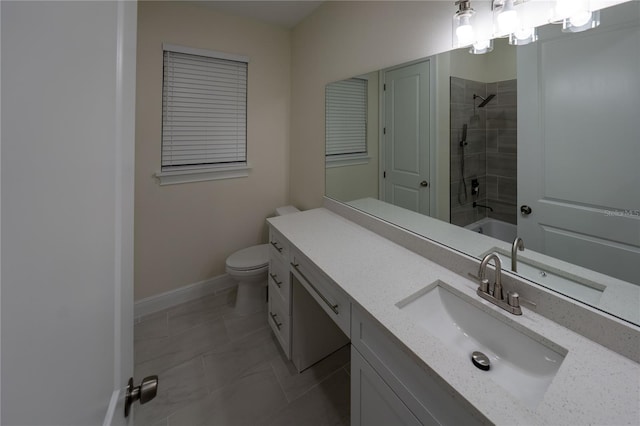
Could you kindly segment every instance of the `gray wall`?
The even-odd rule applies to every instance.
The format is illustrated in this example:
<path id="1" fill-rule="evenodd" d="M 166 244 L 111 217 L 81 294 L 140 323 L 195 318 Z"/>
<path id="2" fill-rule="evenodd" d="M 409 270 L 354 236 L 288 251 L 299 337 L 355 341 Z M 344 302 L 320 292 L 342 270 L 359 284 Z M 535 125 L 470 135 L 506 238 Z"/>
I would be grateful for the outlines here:
<path id="1" fill-rule="evenodd" d="M 515 79 L 490 83 L 485 83 L 451 76 L 451 132 L 450 141 L 451 163 L 451 184 L 450 188 L 451 204 L 451 222 L 462 227 L 488 216 L 517 225 L 517 92 Z M 495 94 L 494 98 L 483 108 L 477 107 L 483 100 L 473 98 L 474 94 L 484 97 Z M 467 124 L 467 145 L 462 150 L 460 143 L 464 124 Z M 472 195 L 472 182 L 475 178 L 479 182 L 479 191 L 478 195 Z M 466 197 L 463 183 L 461 165 L 464 151 L 464 180 L 466 184 Z M 493 212 L 481 207 L 473 207 L 473 201 L 493 208 Z"/>

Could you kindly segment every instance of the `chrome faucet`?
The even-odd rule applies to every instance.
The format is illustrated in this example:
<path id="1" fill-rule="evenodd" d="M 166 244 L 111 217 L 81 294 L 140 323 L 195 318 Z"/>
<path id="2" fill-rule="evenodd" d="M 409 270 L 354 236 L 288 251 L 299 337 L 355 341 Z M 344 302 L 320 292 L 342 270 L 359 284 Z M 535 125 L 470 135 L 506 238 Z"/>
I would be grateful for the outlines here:
<path id="1" fill-rule="evenodd" d="M 515 292 L 508 292 L 506 298 L 504 296 L 501 281 L 501 269 L 502 267 L 500 259 L 497 253 L 493 252 L 486 255 L 482 260 L 480 264 L 478 275 L 481 284 L 477 290 L 477 294 L 482 298 L 515 315 L 522 315 L 522 311 L 519 302 L 519 295 Z M 491 260 L 494 260 L 495 268 L 495 283 L 491 287 L 489 281 L 486 277 L 486 270 L 487 266 Z"/>
<path id="2" fill-rule="evenodd" d="M 521 237 L 516 237 L 513 243 L 511 253 L 511 269 L 513 272 L 517 272 L 517 250 L 524 251 L 524 243 Z"/>
<path id="3" fill-rule="evenodd" d="M 485 292 L 492 296 L 502 300 L 501 270 L 502 266 L 501 261 L 497 253 L 493 252 L 488 254 L 482 259 L 479 270 L 478 276 L 481 281 L 481 283 L 486 280 L 487 282 L 487 288 Z M 488 284 L 488 281 L 485 277 L 486 273 L 486 269 L 489 261 L 493 259 L 494 260 L 495 268 L 495 283 L 492 289 Z"/>

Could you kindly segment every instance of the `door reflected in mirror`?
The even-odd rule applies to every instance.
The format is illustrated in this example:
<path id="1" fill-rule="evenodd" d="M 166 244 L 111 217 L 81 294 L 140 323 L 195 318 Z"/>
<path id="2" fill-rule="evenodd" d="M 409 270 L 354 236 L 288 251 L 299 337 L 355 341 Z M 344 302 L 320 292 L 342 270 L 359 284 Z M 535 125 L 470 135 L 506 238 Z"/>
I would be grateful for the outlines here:
<path id="1" fill-rule="evenodd" d="M 630 1 L 601 11 L 602 26 L 584 33 L 564 34 L 556 24 L 539 28 L 539 42 L 525 46 L 510 46 L 505 39 L 496 39 L 494 51 L 485 55 L 472 55 L 462 49 L 367 74 L 366 161 L 358 164 L 332 164 L 327 156 L 326 195 L 477 258 L 490 250 L 499 251 L 505 265 L 510 265 L 511 244 L 516 236 L 523 238 L 526 249 L 518 254 L 519 275 L 640 326 L 640 177 L 640 142 L 636 125 L 640 102 L 640 3 Z M 398 172 L 407 178 L 401 182 L 390 178 Z M 428 194 L 428 205 L 419 199 L 421 191 Z M 425 69 L 421 76 L 414 70 L 420 66 Z M 421 135 L 426 135 L 427 142 L 421 145 Z M 327 118 L 331 108 L 327 102 Z"/>

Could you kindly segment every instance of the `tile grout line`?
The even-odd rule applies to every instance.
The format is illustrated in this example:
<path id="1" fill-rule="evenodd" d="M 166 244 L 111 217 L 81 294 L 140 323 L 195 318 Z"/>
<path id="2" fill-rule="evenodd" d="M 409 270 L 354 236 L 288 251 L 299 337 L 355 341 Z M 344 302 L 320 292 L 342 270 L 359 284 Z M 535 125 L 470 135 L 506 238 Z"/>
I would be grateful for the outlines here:
<path id="1" fill-rule="evenodd" d="M 317 387 L 342 370 L 344 370 L 345 365 L 339 367 L 331 372 L 326 376 L 322 379 L 310 387 L 304 392 L 289 402 L 292 403 L 299 399 Z M 288 401 L 288 398 L 285 391 L 285 395 L 286 396 Z M 276 378 L 277 380 L 277 376 L 276 374 Z M 344 372 L 347 374 L 349 373 Z"/>

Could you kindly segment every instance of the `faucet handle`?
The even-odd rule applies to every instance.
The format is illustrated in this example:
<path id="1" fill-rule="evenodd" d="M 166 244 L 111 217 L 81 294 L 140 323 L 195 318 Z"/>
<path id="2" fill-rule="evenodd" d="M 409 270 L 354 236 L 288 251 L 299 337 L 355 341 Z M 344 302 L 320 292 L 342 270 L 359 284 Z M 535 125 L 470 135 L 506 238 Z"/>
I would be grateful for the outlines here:
<path id="1" fill-rule="evenodd" d="M 509 292 L 507 295 L 507 301 L 508 305 L 512 307 L 516 307 L 516 308 L 520 306 L 519 299 L 519 294 L 516 292 Z"/>
<path id="2" fill-rule="evenodd" d="M 488 293 L 489 291 L 489 280 L 485 278 L 481 280 L 480 287 L 479 289 L 484 293 Z"/>

